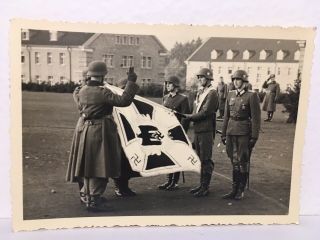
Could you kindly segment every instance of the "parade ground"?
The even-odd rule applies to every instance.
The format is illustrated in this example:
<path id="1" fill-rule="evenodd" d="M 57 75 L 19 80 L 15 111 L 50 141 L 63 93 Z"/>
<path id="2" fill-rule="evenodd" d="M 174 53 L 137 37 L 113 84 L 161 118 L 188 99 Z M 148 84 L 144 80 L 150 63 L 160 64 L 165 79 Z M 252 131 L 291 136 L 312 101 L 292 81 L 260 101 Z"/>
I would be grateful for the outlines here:
<path id="1" fill-rule="evenodd" d="M 295 125 L 285 123 L 287 116 L 282 105 L 278 105 L 272 122 L 267 123 L 263 122 L 259 140 L 253 152 L 251 162 L 250 189 L 246 191 L 246 195 L 244 201 L 224 200 L 220 197 L 229 191 L 231 186 L 231 165 L 225 152 L 225 147 L 220 142 L 220 135 L 216 135 L 213 158 L 215 162 L 215 171 L 211 184 L 209 197 L 195 198 L 189 193 L 189 189 L 199 184 L 199 175 L 192 172 L 185 172 L 185 183 L 181 178 L 178 191 L 158 191 L 157 186 L 165 181 L 166 175 L 144 178 L 134 178 L 130 180 L 130 187 L 137 192 L 137 197 L 119 198 L 115 196 L 113 181 L 110 179 L 105 195 L 111 210 L 101 213 L 95 213 L 87 212 L 84 206 L 80 204 L 77 184 L 70 184 L 65 181 L 65 177 L 70 147 L 74 129 L 78 117 L 78 113 L 71 94 L 34 92 L 22 92 L 23 150 L 23 187 L 24 219 L 40 219 L 100 216 L 138 216 L 161 215 L 280 215 L 287 214 L 289 203 L 292 159 Z M 192 127 L 188 134 L 192 139 Z M 218 129 L 221 129 L 221 122 L 218 122 Z M 262 120 L 265 116 L 265 112 L 262 112 Z"/>

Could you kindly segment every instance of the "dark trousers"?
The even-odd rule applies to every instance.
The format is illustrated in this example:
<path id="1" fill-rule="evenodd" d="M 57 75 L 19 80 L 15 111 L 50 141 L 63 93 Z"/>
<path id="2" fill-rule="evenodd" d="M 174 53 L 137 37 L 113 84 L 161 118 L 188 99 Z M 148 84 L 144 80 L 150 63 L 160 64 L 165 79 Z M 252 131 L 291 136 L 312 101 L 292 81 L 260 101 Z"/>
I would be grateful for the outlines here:
<path id="1" fill-rule="evenodd" d="M 242 136 L 237 136 L 231 135 L 233 136 L 227 136 L 227 141 L 226 146 L 227 154 L 231 161 L 233 168 L 234 171 L 237 171 L 243 173 L 248 173 L 249 162 L 250 158 L 250 152 L 248 142 L 249 144 L 249 136 L 246 135 Z"/>
<path id="2" fill-rule="evenodd" d="M 201 171 L 205 174 L 212 174 L 214 166 L 214 164 L 212 158 L 213 138 L 213 132 L 202 132 L 200 133 L 195 133 L 194 138 L 194 146 L 197 153 L 200 159 L 201 163 Z"/>

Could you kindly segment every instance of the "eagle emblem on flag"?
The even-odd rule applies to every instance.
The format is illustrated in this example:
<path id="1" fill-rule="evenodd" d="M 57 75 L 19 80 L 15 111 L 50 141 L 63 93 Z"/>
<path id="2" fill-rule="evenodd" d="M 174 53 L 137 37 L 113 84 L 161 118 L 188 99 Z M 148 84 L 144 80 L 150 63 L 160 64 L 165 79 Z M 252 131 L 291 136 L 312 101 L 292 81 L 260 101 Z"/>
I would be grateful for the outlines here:
<path id="1" fill-rule="evenodd" d="M 182 171 L 189 171 L 200 172 L 200 161 L 197 155 L 192 148 L 192 145 L 179 121 L 171 110 L 161 105 L 136 95 L 131 105 L 127 107 L 114 107 L 113 114 L 114 120 L 116 124 L 122 147 L 133 171 L 137 171 L 143 176 L 152 176 Z M 123 90 L 113 86 L 106 86 L 111 90 L 118 94 L 122 94 Z"/>

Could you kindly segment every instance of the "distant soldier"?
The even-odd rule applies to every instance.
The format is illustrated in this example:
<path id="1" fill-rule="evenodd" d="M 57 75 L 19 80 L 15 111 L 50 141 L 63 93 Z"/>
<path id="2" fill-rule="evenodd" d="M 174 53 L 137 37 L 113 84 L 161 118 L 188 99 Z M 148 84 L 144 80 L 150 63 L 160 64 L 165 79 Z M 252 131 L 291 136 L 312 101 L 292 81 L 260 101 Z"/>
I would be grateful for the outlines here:
<path id="1" fill-rule="evenodd" d="M 221 140 L 226 146 L 227 154 L 231 161 L 233 168 L 233 175 L 232 191 L 222 197 L 225 199 L 232 199 L 241 200 L 244 196 L 244 192 L 247 181 L 249 164 L 251 152 L 257 141 L 259 136 L 261 117 L 260 103 L 257 93 L 247 90 L 246 85 L 248 81 L 248 76 L 246 72 L 242 70 L 237 70 L 232 76 L 232 80 L 234 83 L 236 90 L 229 92 L 226 102 L 225 111 Z"/>
<path id="2" fill-rule="evenodd" d="M 228 84 L 227 88 L 228 92 L 235 90 L 235 87 L 233 81 L 232 81 Z"/>
<path id="3" fill-rule="evenodd" d="M 197 94 L 196 101 L 196 107 L 193 112 L 193 114 L 186 114 L 185 117 L 193 122 L 194 122 L 194 143 L 195 149 L 200 159 L 201 163 L 201 167 L 200 186 L 192 189 L 189 191 L 196 197 L 203 197 L 209 195 L 209 187 L 212 175 L 214 168 L 214 163 L 212 160 L 212 149 L 214 142 L 216 122 L 216 111 L 218 110 L 219 104 L 218 95 L 211 83 L 213 79 L 213 74 L 211 70 L 207 68 L 203 68 L 198 72 L 197 77 L 201 86 Z"/>
<path id="4" fill-rule="evenodd" d="M 130 68 L 128 74 L 128 83 L 122 95 L 118 95 L 103 86 L 104 77 L 107 73 L 107 68 L 105 62 L 94 61 L 89 64 L 87 74 L 89 78 L 86 85 L 75 89 L 73 96 L 78 107 L 80 116 L 76 126 L 75 132 L 73 137 L 66 178 L 70 182 L 79 182 L 79 185 L 83 185 L 80 191 L 80 201 L 85 204 L 88 211 L 106 211 L 105 200 L 102 196 L 105 191 L 109 176 L 114 178 L 120 176 L 121 154 L 121 146 L 119 137 L 117 132 L 117 128 L 112 116 L 113 106 L 124 107 L 130 105 L 138 89 L 136 82 L 137 76 L 134 72 L 133 68 Z"/>
<path id="5" fill-rule="evenodd" d="M 218 94 L 219 100 L 219 114 L 218 118 L 223 118 L 224 114 L 225 103 L 228 91 L 228 88 L 226 83 L 225 85 L 222 75 L 220 78 L 220 81 L 217 86 L 216 90 Z"/>
<path id="6" fill-rule="evenodd" d="M 180 80 L 179 78 L 175 76 L 171 76 L 166 82 L 166 89 L 169 93 L 163 97 L 163 105 L 168 108 L 173 110 L 179 113 L 185 114 L 189 114 L 190 113 L 189 102 L 187 97 L 186 96 L 179 93 L 180 84 Z M 163 183 L 163 184 L 158 186 L 159 189 L 164 190 L 176 190 L 178 187 L 178 183 L 180 175 L 180 172 L 176 172 L 167 175 L 167 182 Z M 182 118 L 181 115 L 177 115 L 177 117 L 186 132 L 187 132 L 189 125 L 189 121 L 185 119 Z"/>
<path id="7" fill-rule="evenodd" d="M 262 88 L 266 89 L 266 95 L 263 101 L 262 106 L 263 111 L 266 111 L 267 113 L 267 117 L 264 121 L 268 122 L 272 121 L 273 116 L 275 111 L 276 111 L 276 103 L 278 99 L 280 91 L 280 89 L 279 85 L 275 80 L 275 75 L 273 74 L 271 74 L 267 80 L 264 83 L 262 87 Z"/>

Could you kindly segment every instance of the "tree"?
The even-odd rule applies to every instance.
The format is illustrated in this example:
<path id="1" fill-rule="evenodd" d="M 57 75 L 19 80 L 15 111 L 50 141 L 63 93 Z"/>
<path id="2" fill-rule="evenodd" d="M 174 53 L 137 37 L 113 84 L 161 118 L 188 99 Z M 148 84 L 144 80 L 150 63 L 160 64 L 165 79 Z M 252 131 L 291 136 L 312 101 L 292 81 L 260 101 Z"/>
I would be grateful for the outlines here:
<path id="1" fill-rule="evenodd" d="M 185 61 L 202 43 L 202 41 L 199 37 L 197 40 L 193 40 L 189 42 L 189 41 L 185 43 L 180 43 L 176 42 L 174 46 L 170 51 L 170 52 L 169 62 L 165 69 L 165 78 L 167 78 L 174 75 L 180 78 L 182 82 L 183 83 L 185 83 L 186 75 L 186 66 Z M 182 84 L 182 88 L 184 88 L 185 84 Z"/>
<path id="2" fill-rule="evenodd" d="M 287 123 L 296 123 L 298 114 L 298 110 L 300 93 L 301 83 L 301 78 L 300 80 L 301 73 L 298 73 L 298 78 L 294 81 L 294 85 L 292 90 L 290 87 L 288 87 L 287 92 L 287 98 L 284 104 L 283 104 L 286 110 L 284 111 L 290 114 L 287 120 Z"/>

